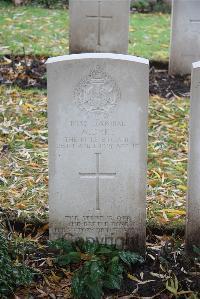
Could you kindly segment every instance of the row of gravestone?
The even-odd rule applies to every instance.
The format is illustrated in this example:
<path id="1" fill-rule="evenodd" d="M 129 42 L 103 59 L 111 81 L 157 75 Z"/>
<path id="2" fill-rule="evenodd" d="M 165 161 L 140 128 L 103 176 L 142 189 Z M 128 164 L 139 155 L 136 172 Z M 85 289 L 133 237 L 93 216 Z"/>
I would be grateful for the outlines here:
<path id="1" fill-rule="evenodd" d="M 144 253 L 145 247 L 146 221 L 146 184 L 148 96 L 149 73 L 148 60 L 127 55 L 106 53 L 88 53 L 83 54 L 75 54 L 52 58 L 47 61 L 48 95 L 49 162 L 49 192 L 50 214 L 50 238 L 55 239 L 63 237 L 69 239 L 83 238 L 108 244 L 114 244 Z M 198 101 L 200 97 L 200 63 L 193 64 L 194 71 L 192 79 L 191 132 L 189 170 L 189 189 L 188 194 L 186 243 L 189 252 L 193 245 L 200 246 L 200 201 L 198 188 L 200 180 L 200 144 L 198 138 L 200 131 L 200 122 L 198 115 L 200 108 Z M 90 18 L 96 18 L 96 14 L 92 12 L 87 13 L 94 3 L 98 5 L 100 13 L 103 1 L 91 0 L 91 5 L 84 9 L 84 14 Z M 99 30 L 95 37 L 99 40 Z M 120 0 L 117 4 L 128 1 Z M 100 45 L 102 40 L 100 34 Z M 88 0 L 83 2 L 88 4 Z"/>
<path id="2" fill-rule="evenodd" d="M 114 53 L 127 54 L 128 46 L 129 16 L 130 4 L 129 0 L 72 0 L 69 2 L 70 22 L 70 28 L 69 49 L 71 54 L 96 52 L 107 53 Z M 170 49 L 169 74 L 177 74 L 181 75 L 190 73 L 191 67 L 191 63 L 200 60 L 200 0 L 174 0 L 172 7 L 171 45 Z"/>

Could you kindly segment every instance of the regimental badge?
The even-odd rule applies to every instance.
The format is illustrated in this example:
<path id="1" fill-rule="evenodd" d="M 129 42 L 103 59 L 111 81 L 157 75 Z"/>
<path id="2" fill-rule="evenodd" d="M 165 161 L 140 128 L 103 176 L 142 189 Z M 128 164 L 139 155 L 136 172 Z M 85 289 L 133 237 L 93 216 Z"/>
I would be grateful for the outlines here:
<path id="1" fill-rule="evenodd" d="M 86 78 L 81 80 L 76 88 L 74 93 L 75 99 L 77 105 L 82 111 L 89 112 L 97 114 L 107 113 L 112 111 L 115 107 L 120 99 L 121 95 L 120 94 L 120 90 L 115 81 L 112 77 L 103 70 L 101 66 L 97 65 L 94 70 L 92 70 Z"/>

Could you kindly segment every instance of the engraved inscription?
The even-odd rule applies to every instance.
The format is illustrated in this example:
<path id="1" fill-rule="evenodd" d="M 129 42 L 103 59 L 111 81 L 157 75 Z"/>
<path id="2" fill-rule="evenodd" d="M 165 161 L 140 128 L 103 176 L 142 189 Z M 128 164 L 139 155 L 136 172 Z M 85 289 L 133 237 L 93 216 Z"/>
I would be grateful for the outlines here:
<path id="1" fill-rule="evenodd" d="M 195 33 L 199 33 L 200 31 L 200 19 L 190 19 L 191 27 L 191 32 Z"/>
<path id="2" fill-rule="evenodd" d="M 95 229 L 117 229 L 134 227 L 134 223 L 133 218 L 132 220 L 130 216 L 102 216 L 93 215 L 89 216 L 65 216 L 67 227 L 80 229 L 81 228 L 86 229 L 84 228 Z"/>
<path id="3" fill-rule="evenodd" d="M 83 111 L 98 114 L 107 113 L 111 111 L 116 105 L 120 98 L 120 92 L 119 88 L 116 83 L 112 78 L 112 77 L 105 72 L 103 70 L 98 64 L 95 69 L 91 71 L 89 75 L 79 83 L 74 92 L 75 100 L 78 107 Z"/>
<path id="4" fill-rule="evenodd" d="M 101 22 L 106 19 L 111 20 L 112 18 L 112 16 L 108 16 L 102 15 L 101 10 L 101 1 L 98 1 L 98 15 L 87 15 L 86 18 L 93 19 L 97 20 L 98 22 L 98 27 L 97 42 L 97 46 L 100 47 L 101 45 Z"/>
<path id="5" fill-rule="evenodd" d="M 63 144 L 59 144 L 58 143 L 57 148 L 78 149 L 82 149 L 105 150 L 118 150 L 126 148 L 130 147 L 129 146 L 129 141 L 128 137 L 113 137 L 115 138 L 109 137 L 99 137 L 87 136 L 83 137 L 79 136 L 75 136 L 69 137 L 71 136 L 66 136 L 64 141 L 66 142 Z M 134 148 L 139 145 L 137 144 L 133 144 L 133 148 Z"/>
<path id="6" fill-rule="evenodd" d="M 198 81 L 195 86 L 196 89 L 199 89 L 200 87 L 200 81 Z"/>
<path id="7" fill-rule="evenodd" d="M 70 134 L 66 136 L 64 136 L 64 140 L 57 144 L 57 149 L 70 149 L 68 150 L 78 149 L 82 150 L 83 149 L 94 150 L 97 152 L 107 150 L 122 150 L 130 148 L 134 149 L 139 146 L 139 143 L 135 141 L 131 141 L 130 137 L 128 137 L 126 129 L 127 129 L 127 124 L 125 121 L 119 120 L 118 121 L 114 120 L 107 121 L 103 120 L 91 120 L 90 122 L 86 120 L 67 120 L 66 123 L 67 127 L 69 128 Z"/>
<path id="8" fill-rule="evenodd" d="M 190 19 L 190 22 L 193 23 L 199 23 L 200 25 L 200 20 L 198 19 Z"/>
<path id="9" fill-rule="evenodd" d="M 114 178 L 116 176 L 116 172 L 114 173 L 106 173 L 100 172 L 100 153 L 95 153 L 96 157 L 96 173 L 83 173 L 79 172 L 80 177 L 83 178 L 89 178 L 96 179 L 96 210 L 100 210 L 100 202 L 99 198 L 100 188 L 100 179 L 107 179 Z"/>
<path id="10" fill-rule="evenodd" d="M 66 221 L 64 227 L 58 227 L 57 230 L 74 233 L 74 234 L 84 232 L 84 231 L 93 232 L 95 231 L 99 233 L 108 234 L 113 233 L 113 231 L 117 232 L 121 232 L 123 233 L 127 230 L 135 227 L 135 221 L 129 216 L 100 216 L 93 215 L 89 216 L 65 216 Z"/>
<path id="11" fill-rule="evenodd" d="M 97 242 L 107 244 L 114 244 L 120 248 L 129 248 L 134 240 L 135 236 L 133 232 L 135 231 L 135 222 L 141 221 L 138 219 L 140 218 L 134 219 L 129 216 L 100 216 L 91 215 L 89 216 L 65 216 L 65 221 L 58 226 L 54 226 L 53 231 L 54 235 L 58 238 L 66 238 L 72 240 L 76 240 L 76 238 L 80 238 L 80 234 L 87 240 L 93 242 Z M 84 237 L 86 233 L 86 237 Z"/>

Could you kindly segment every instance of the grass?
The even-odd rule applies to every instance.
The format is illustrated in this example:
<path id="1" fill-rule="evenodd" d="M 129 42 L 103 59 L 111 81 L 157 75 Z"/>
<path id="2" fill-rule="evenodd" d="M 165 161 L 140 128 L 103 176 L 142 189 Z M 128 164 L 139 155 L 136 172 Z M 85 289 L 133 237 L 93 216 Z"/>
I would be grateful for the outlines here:
<path id="1" fill-rule="evenodd" d="M 45 219 L 48 215 L 48 209 L 47 205 L 48 195 L 48 172 L 47 168 L 48 160 L 47 142 L 48 138 L 47 123 L 47 97 L 44 91 L 34 90 L 23 90 L 12 87 L 8 88 L 0 86 L 0 109 L 1 113 L 0 118 L 0 155 L 1 159 L 0 182 L 0 190 L 1 206 L 6 209 L 10 208 L 18 211 L 18 215 L 24 215 L 29 218 L 36 214 L 39 219 Z M 184 220 L 185 212 L 186 178 L 187 152 L 187 133 L 189 100 L 185 100 L 178 98 L 167 101 L 158 97 L 150 97 L 149 132 L 149 146 L 148 150 L 149 154 L 148 165 L 148 220 L 161 224 L 176 223 Z"/>
<path id="2" fill-rule="evenodd" d="M 0 54 L 3 55 L 11 53 L 18 54 L 23 54 L 25 49 L 26 54 L 54 56 L 67 54 L 69 48 L 68 41 L 69 19 L 68 11 L 56 9 L 46 9 L 42 8 L 25 6 L 16 8 L 10 5 L 1 4 L 0 5 L 0 26 L 1 30 L 0 35 Z M 170 28 L 170 14 L 135 14 L 130 16 L 129 52 L 129 54 L 144 57 L 153 60 L 159 60 L 166 61 L 168 60 Z"/>
<path id="3" fill-rule="evenodd" d="M 169 56 L 170 31 L 170 15 L 166 14 L 138 14 L 134 15 L 131 15 L 130 21 L 129 44 L 129 54 L 147 58 L 151 60 L 163 61 L 167 61 Z"/>
<path id="4" fill-rule="evenodd" d="M 189 101 L 188 99 L 175 98 L 167 101 L 156 96 L 150 98 L 149 127 L 148 167 L 148 218 L 159 224 L 168 224 L 173 226 L 173 220 L 177 225 L 184 220 L 185 212 L 185 203 L 187 187 L 187 164 L 188 142 Z"/>
<path id="5" fill-rule="evenodd" d="M 48 182 L 47 169 L 47 159 L 48 155 L 47 146 L 47 126 L 46 95 L 40 91 L 24 91 L 17 89 L 7 89 L 1 86 L 1 98 L 0 107 L 1 113 L 0 120 L 1 124 L 0 129 L 0 148 L 4 150 L 1 152 L 2 158 L 0 175 L 1 179 L 0 190 L 1 206 L 7 208 L 18 210 L 20 216 L 24 211 L 27 217 L 35 213 L 38 218 L 42 218 L 45 214 L 47 210 L 47 186 Z"/>

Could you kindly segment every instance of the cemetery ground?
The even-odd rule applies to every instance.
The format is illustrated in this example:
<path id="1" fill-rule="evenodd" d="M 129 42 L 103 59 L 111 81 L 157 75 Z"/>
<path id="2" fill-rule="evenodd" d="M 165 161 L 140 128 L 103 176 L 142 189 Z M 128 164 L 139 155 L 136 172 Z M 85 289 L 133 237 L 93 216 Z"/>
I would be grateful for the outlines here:
<path id="1" fill-rule="evenodd" d="M 1 15 L 0 22 L 1 30 L 0 53 L 3 54 L 13 53 L 14 55 L 25 54 L 23 53 L 30 54 L 50 56 L 65 55 L 68 51 L 69 46 L 67 36 L 67 29 L 69 26 L 69 17 L 65 10 L 47 9 L 42 8 L 25 6 L 16 8 L 10 5 L 3 4 L 0 1 L 0 11 Z M 167 61 L 170 35 L 170 16 L 167 14 L 135 14 L 130 17 L 129 53 L 139 56 L 146 57 L 152 60 L 163 61 Z M 141 40 L 143 41 L 141 46 Z"/>
<path id="2" fill-rule="evenodd" d="M 20 288 L 15 294 L 20 298 L 24 298 L 25 294 L 31 294 L 35 296 L 59 296 L 70 299 L 70 288 L 73 271 L 78 268 L 76 264 L 69 265 L 63 261 L 57 267 L 55 253 L 47 246 L 48 232 L 48 222 L 47 188 L 48 184 L 47 161 L 48 156 L 47 147 L 47 98 L 45 90 L 33 89 L 22 89 L 16 86 L 7 87 L 2 85 L 1 90 L 1 187 L 1 226 L 12 239 L 12 254 L 16 263 L 20 263 L 24 259 L 25 264 L 31 267 L 36 274 L 35 279 L 28 288 Z M 149 136 L 148 183 L 148 220 L 147 257 L 146 261 L 142 266 L 137 265 L 132 268 L 128 268 L 128 279 L 126 279 L 119 296 L 127 295 L 135 291 L 131 298 L 150 297 L 155 295 L 170 298 L 176 292 L 191 298 L 199 298 L 191 295 L 199 290 L 199 259 L 192 261 L 184 256 L 182 243 L 184 231 L 186 181 L 187 149 L 187 135 L 189 100 L 178 97 L 167 100 L 154 95 L 150 99 Z M 90 258 L 91 252 L 81 254 L 82 263 Z M 170 289 L 171 284 L 176 281 L 177 276 L 177 285 Z"/>
<path id="3" fill-rule="evenodd" d="M 89 287 L 92 295 L 87 298 L 98 298 L 102 284 L 104 283 L 104 298 L 198 298 L 200 286 L 200 250 L 196 247 L 197 258 L 187 257 L 184 252 L 185 197 L 186 198 L 188 138 L 189 101 L 190 77 L 168 77 L 167 71 L 170 15 L 154 14 L 142 15 L 138 14 L 131 16 L 129 53 L 148 58 L 152 61 L 150 75 L 149 130 L 148 163 L 147 218 L 147 247 L 146 260 L 142 262 L 142 258 L 126 256 L 109 248 L 100 248 L 86 244 L 54 244 L 54 248 L 48 244 L 48 173 L 47 165 L 48 149 L 46 73 L 44 64 L 48 56 L 66 54 L 68 46 L 66 36 L 68 20 L 65 10 L 51 10 L 29 7 L 14 8 L 10 6 L 1 5 L 0 10 L 1 42 L 0 46 L 1 50 L 0 125 L 0 156 L 1 160 L 0 179 L 0 201 L 1 205 L 0 216 L 0 228 L 7 241 L 0 237 L 0 254 L 5 258 L 0 260 L 0 297 L 9 298 L 71 298 L 71 284 L 75 271 L 86 263 L 93 263 L 93 268 L 90 264 L 83 287 Z M 113 258 L 117 259 L 117 267 L 113 267 L 109 277 L 110 285 L 106 284 L 106 277 L 101 264 Z M 75 280 L 73 288 L 78 288 Z M 11 292 L 5 292 L 1 290 L 7 289 Z M 84 298 L 83 294 L 78 298 Z"/>

